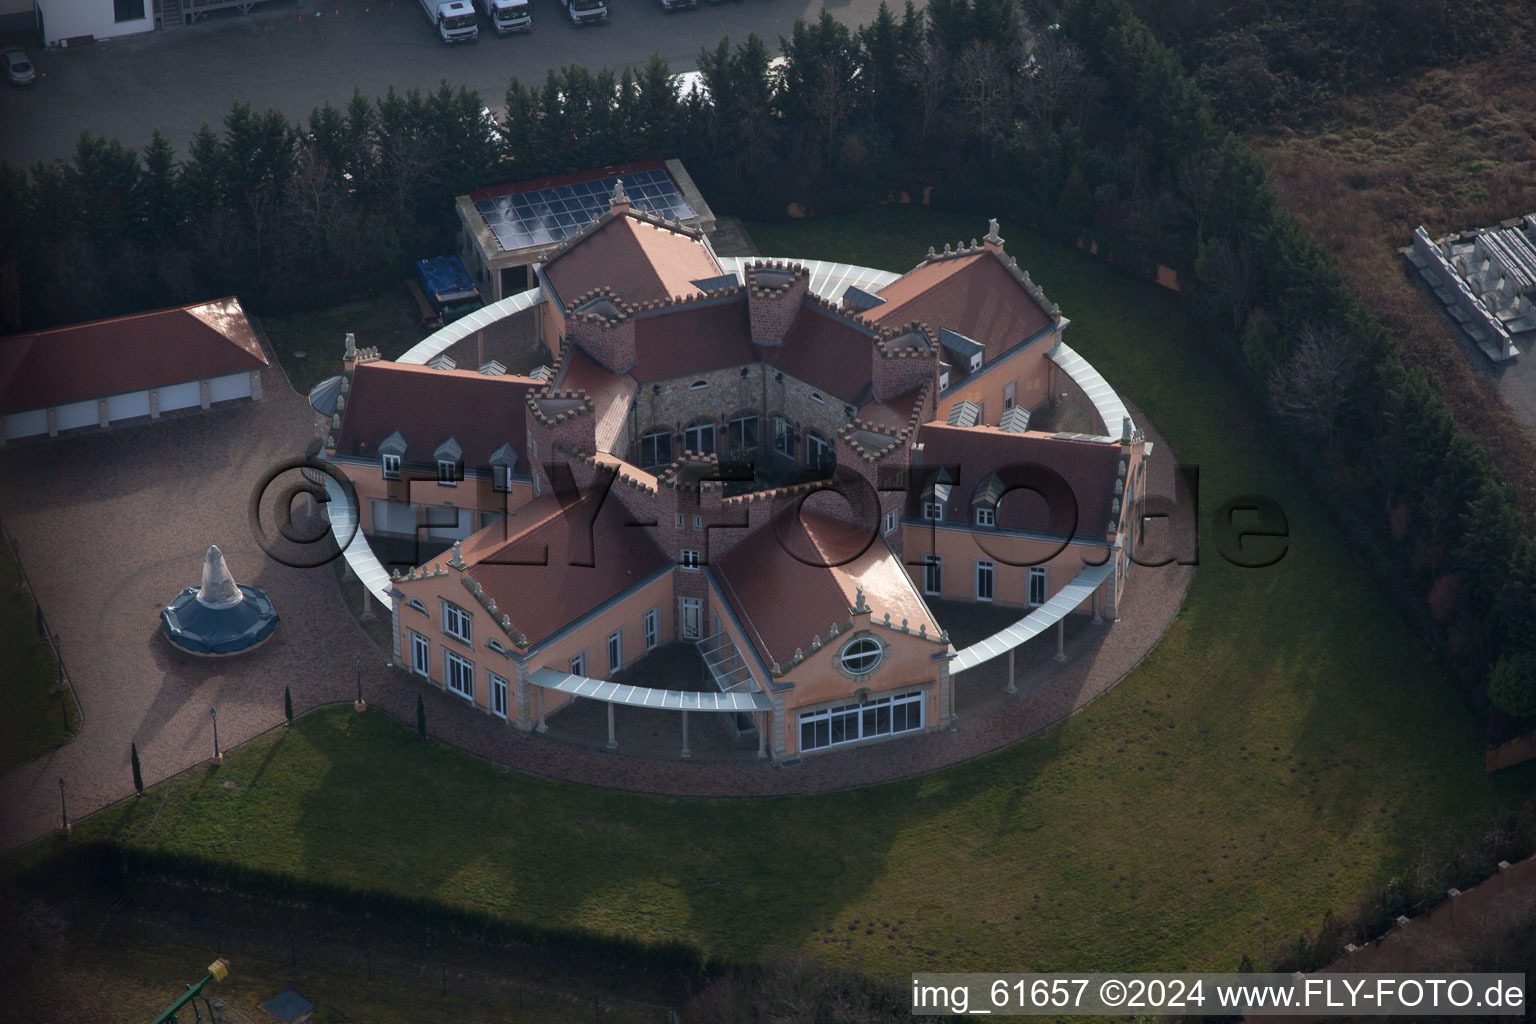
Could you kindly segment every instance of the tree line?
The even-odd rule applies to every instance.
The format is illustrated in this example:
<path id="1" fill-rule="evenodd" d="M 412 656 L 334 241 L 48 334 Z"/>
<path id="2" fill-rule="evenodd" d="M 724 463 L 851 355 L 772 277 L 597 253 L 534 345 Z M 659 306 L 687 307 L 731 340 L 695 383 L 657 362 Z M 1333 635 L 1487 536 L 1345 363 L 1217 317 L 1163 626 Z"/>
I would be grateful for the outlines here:
<path id="1" fill-rule="evenodd" d="M 1399 359 L 1389 334 L 1345 287 L 1334 258 L 1276 202 L 1261 164 L 1180 57 L 1139 18 L 1130 0 L 1071 0 L 1059 11 L 1045 0 L 931 0 L 924 10 L 882 8 L 870 25 L 851 30 L 829 16 L 797 24 L 775 53 L 756 35 L 701 51 L 698 88 L 682 94 L 659 57 L 636 70 L 558 69 L 537 85 L 512 79 L 495 118 L 475 92 L 444 86 L 317 108 L 302 125 L 236 103 L 218 131 L 205 126 L 180 158 L 158 134 L 142 151 L 83 135 L 71 160 L 0 170 L 0 208 L 19 212 L 0 225 L 0 301 L 14 330 L 238 292 L 258 312 L 294 310 L 398 283 L 413 259 L 452 247 L 452 197 L 479 186 L 665 155 L 680 155 L 719 211 L 775 219 L 795 200 L 820 213 L 863 207 L 897 190 L 932 186 L 932 201 L 987 215 L 1005 211 L 1066 242 L 1085 238 L 1177 268 L 1208 341 L 1289 429 L 1279 432 L 1379 574 L 1478 703 L 1487 695 L 1512 718 L 1536 717 L 1536 545 L 1516 496 L 1483 450 L 1455 426 L 1436 380 Z"/>

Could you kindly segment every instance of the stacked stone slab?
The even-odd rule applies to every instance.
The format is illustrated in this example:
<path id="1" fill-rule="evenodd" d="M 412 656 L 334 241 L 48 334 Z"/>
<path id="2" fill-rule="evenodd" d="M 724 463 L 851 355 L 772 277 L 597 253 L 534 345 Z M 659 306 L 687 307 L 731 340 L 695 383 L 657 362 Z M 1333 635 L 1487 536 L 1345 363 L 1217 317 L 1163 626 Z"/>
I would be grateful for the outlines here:
<path id="1" fill-rule="evenodd" d="M 1421 225 L 1415 232 L 1413 246 L 1406 254 L 1450 315 L 1492 361 L 1512 360 L 1536 338 L 1536 215 L 1528 215 L 1521 220 L 1508 221 L 1496 227 L 1449 235 L 1436 242 Z"/>

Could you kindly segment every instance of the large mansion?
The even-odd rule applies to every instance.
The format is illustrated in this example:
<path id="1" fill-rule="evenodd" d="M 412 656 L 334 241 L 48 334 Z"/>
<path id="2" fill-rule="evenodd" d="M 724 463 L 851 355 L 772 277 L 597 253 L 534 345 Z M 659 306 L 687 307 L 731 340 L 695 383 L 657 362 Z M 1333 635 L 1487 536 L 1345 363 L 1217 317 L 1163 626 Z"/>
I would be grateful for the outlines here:
<path id="1" fill-rule="evenodd" d="M 812 292 L 807 268 L 786 262 L 721 260 L 699 230 L 634 209 L 619 189 L 609 210 L 536 266 L 537 330 L 548 364 L 531 375 L 384 361 L 368 350 L 350 351 L 324 453 L 355 485 L 358 522 L 379 550 L 402 544 L 422 557 L 398 559 L 390 582 L 396 663 L 526 732 L 580 696 L 606 701 L 619 704 L 731 713 L 738 727 L 757 731 L 760 753 L 782 760 L 824 748 L 949 725 L 958 654 L 928 605 L 935 598 L 1016 606 L 1022 620 L 1071 589 L 1071 612 L 1113 616 L 1122 594 L 1148 447 L 1128 416 L 1112 423 L 1084 388 L 1083 361 L 1061 343 L 1066 319 L 1006 253 L 995 220 L 985 240 L 942 250 L 880 289 L 845 288 L 835 301 Z M 609 680 L 660 645 L 698 643 L 718 693 L 622 686 Z"/>

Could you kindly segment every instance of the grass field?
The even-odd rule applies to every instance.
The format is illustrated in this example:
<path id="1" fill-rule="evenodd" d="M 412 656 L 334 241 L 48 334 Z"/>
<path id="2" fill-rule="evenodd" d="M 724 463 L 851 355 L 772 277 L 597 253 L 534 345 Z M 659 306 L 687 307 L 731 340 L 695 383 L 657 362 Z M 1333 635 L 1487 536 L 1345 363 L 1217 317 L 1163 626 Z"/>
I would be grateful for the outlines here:
<path id="1" fill-rule="evenodd" d="M 378 347 L 384 359 L 395 358 L 431 332 L 419 324 L 419 312 L 403 286 L 386 293 L 317 311 L 261 318 L 261 324 L 294 388 L 303 394 L 321 381 L 340 372 L 345 335 L 353 331 L 359 347 Z"/>
<path id="2" fill-rule="evenodd" d="M 434 743 L 375 713 L 320 712 L 231 756 L 221 770 L 192 773 L 79 825 L 77 833 L 438 898 L 532 923 L 582 926 L 602 933 L 693 942 L 707 952 L 743 958 L 786 947 L 869 970 L 1234 968 L 1244 953 L 1258 960 L 1283 940 L 1315 928 L 1325 911 L 1351 915 L 1360 896 L 1407 869 L 1432 840 L 1471 838 L 1536 786 L 1536 763 L 1489 778 L 1482 770 L 1481 732 L 1282 457 L 1249 398 L 1192 339 L 1172 295 L 1003 223 L 1010 249 L 1073 320 L 1070 341 L 1151 418 L 1182 461 L 1200 465 L 1203 563 L 1172 629 L 1137 671 L 1075 718 L 1007 751 L 919 779 L 820 797 L 731 801 L 658 800 L 514 775 Z M 929 245 L 981 234 L 986 225 L 921 209 L 888 208 L 844 218 L 753 228 L 763 253 L 909 268 Z M 1290 550 L 1274 569 L 1239 570 L 1215 556 L 1209 517 L 1227 498 L 1257 491 L 1280 501 L 1290 522 Z"/>
<path id="3" fill-rule="evenodd" d="M 30 593 L 18 589 L 19 572 L 10 548 L 0 545 L 0 644 L 0 775 L 65 743 L 79 727 L 77 707 L 71 695 L 57 686 L 58 670 L 51 646 L 37 634 L 36 606 Z"/>

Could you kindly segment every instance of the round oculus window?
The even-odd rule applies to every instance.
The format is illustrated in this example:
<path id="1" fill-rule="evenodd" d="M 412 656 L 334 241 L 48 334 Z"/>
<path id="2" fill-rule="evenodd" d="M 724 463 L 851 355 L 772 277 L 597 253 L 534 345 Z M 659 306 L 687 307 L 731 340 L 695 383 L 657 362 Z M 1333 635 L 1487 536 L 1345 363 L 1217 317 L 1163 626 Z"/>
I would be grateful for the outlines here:
<path id="1" fill-rule="evenodd" d="M 856 676 L 866 675 L 874 670 L 880 663 L 883 658 L 883 648 L 877 639 L 869 637 L 862 637 L 852 641 L 844 647 L 839 657 L 841 667 L 846 673 Z"/>

